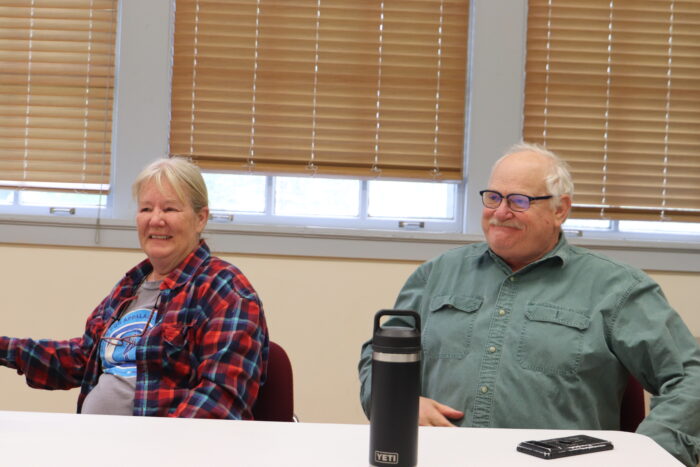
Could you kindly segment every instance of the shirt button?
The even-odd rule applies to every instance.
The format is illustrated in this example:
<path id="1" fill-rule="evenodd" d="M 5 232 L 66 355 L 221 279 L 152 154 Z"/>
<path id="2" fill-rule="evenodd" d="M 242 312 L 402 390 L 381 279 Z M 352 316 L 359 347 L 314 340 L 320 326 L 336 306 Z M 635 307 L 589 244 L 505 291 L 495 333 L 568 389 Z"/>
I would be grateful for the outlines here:
<path id="1" fill-rule="evenodd" d="M 508 279 L 512 282 L 513 282 L 517 279 L 513 276 L 512 276 Z"/>
<path id="2" fill-rule="evenodd" d="M 488 387 L 484 385 L 485 386 L 481 386 L 480 391 L 485 394 L 486 393 L 490 390 L 489 389 Z"/>
<path id="3" fill-rule="evenodd" d="M 495 346 L 490 346 L 488 349 L 489 352 L 492 353 L 496 352 L 496 350 L 497 350 Z"/>
<path id="4" fill-rule="evenodd" d="M 506 310 L 502 309 L 501 308 L 498 312 L 499 316 L 504 316 L 506 314 Z"/>

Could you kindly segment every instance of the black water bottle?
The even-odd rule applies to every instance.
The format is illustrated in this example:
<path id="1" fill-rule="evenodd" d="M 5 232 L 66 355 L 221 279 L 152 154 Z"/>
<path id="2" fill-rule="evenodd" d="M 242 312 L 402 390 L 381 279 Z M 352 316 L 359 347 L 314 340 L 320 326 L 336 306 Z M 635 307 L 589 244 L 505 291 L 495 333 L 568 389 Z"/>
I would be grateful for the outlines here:
<path id="1" fill-rule="evenodd" d="M 420 317 L 416 312 L 397 310 L 381 310 L 375 314 L 372 344 L 373 351 L 371 389 L 370 428 L 370 466 L 414 467 L 417 463 L 418 418 L 420 387 L 420 368 L 421 350 Z M 385 316 L 402 316 L 411 318 L 415 325 L 387 326 L 380 325 L 380 319 Z"/>

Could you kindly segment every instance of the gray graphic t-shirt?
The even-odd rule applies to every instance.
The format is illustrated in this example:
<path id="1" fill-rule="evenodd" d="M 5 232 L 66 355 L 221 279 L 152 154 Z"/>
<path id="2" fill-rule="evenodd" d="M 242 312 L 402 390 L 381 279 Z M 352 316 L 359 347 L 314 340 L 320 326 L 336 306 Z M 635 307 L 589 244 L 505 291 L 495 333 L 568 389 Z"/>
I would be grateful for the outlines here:
<path id="1" fill-rule="evenodd" d="M 157 301 L 161 281 L 146 281 L 141 285 L 136 298 L 127 308 L 120 318 L 113 323 L 106 331 L 99 345 L 99 350 L 103 371 L 99 378 L 98 383 L 87 396 L 82 407 L 81 413 L 121 415 L 132 415 L 136 375 L 136 344 L 145 331 L 153 326 L 156 318 L 154 308 Z"/>

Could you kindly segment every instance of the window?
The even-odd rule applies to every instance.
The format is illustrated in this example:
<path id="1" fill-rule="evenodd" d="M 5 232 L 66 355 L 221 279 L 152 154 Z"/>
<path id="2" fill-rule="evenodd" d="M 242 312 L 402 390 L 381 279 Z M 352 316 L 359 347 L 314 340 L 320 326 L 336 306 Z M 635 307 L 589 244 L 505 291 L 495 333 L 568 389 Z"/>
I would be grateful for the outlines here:
<path id="1" fill-rule="evenodd" d="M 0 204 L 4 206 L 103 206 L 109 188 L 114 49 L 116 21 L 116 0 L 93 0 L 88 2 L 35 0 L 22 2 L 13 2 L 0 8 L 0 29 L 4 32 L 0 41 L 0 66 L 4 70 L 0 76 L 0 188 Z"/>
<path id="2" fill-rule="evenodd" d="M 442 232 L 453 232 L 457 230 L 461 219 L 458 211 L 459 183 L 449 183 L 379 180 L 364 180 L 323 177 L 264 176 L 260 175 L 220 173 L 205 173 L 204 177 L 209 191 L 213 221 L 221 223 L 265 224 L 274 225 L 280 224 L 345 228 L 418 230 Z"/>
<path id="3" fill-rule="evenodd" d="M 391 183 L 382 181 L 401 178 L 459 182 L 462 178 L 468 9 L 467 0 L 432 0 L 349 2 L 343 0 L 269 1 L 233 1 L 222 4 L 195 0 L 178 0 L 176 11 L 170 154 L 191 156 L 206 170 L 249 170 L 251 174 L 274 173 L 266 183 L 265 215 L 276 217 L 278 222 L 295 222 L 289 218 L 308 217 L 309 225 L 325 224 L 320 218 L 348 219 L 346 226 L 369 227 L 376 218 L 424 218 L 456 221 L 454 207 L 458 202 L 452 184 L 439 184 L 442 196 L 429 198 L 444 203 L 438 212 L 397 193 L 418 190 L 427 193 L 426 183 Z M 237 208 L 223 201 L 232 197 L 216 189 L 217 207 L 236 212 Z"/>
<path id="4" fill-rule="evenodd" d="M 279 175 L 275 180 L 275 194 L 274 213 L 284 216 L 354 217 L 359 216 L 359 199 L 357 195 L 360 183 L 358 180 L 321 178 L 284 177 Z"/>
<path id="5" fill-rule="evenodd" d="M 393 181 L 369 181 L 368 186 L 368 213 L 369 217 L 441 219 L 451 220 L 456 218 L 455 206 L 456 202 L 456 185 L 419 182 Z"/>
<path id="6" fill-rule="evenodd" d="M 258 175 L 242 174 L 221 174 L 208 172 L 203 174 L 210 198 L 210 208 L 214 211 L 227 211 L 247 213 L 264 213 L 266 208 L 266 191 L 267 177 Z"/>
<path id="7" fill-rule="evenodd" d="M 207 182 L 212 194 L 214 216 L 207 229 L 212 246 L 219 252 L 425 260 L 455 246 L 481 239 L 479 190 L 484 188 L 492 164 L 506 148 L 523 137 L 523 98 L 527 2 L 515 2 L 506 9 L 498 2 L 472 2 L 469 13 L 469 70 L 464 123 L 464 180 L 428 182 L 437 193 L 398 189 L 392 198 L 375 185 L 398 182 L 424 183 L 418 179 L 391 177 L 384 172 L 380 178 L 355 176 L 360 209 L 358 217 L 314 217 L 270 215 L 275 205 L 275 177 L 291 175 L 272 174 L 261 169 L 250 175 L 247 169 L 236 166 L 225 169 L 208 168 Z M 116 33 L 117 56 L 115 69 L 114 118 L 111 140 L 110 192 L 95 196 L 95 205 L 104 205 L 101 221 L 95 222 L 95 209 L 53 203 L 43 206 L 22 205 L 17 187 L 0 187 L 0 237 L 6 242 L 138 248 L 132 229 L 136 206 L 131 197 L 131 183 L 146 163 L 169 154 L 171 105 L 172 51 L 174 1 L 119 2 L 119 29 Z M 594 247 L 604 245 L 605 252 L 618 251 L 620 258 L 640 267 L 662 270 L 700 271 L 698 234 L 635 233 L 625 230 L 625 220 L 594 219 L 595 223 L 580 227 L 581 219 L 571 219 L 580 224 L 568 227 L 584 235 L 571 241 Z M 306 170 L 295 175 L 305 179 L 326 178 L 338 180 L 338 175 L 319 172 L 312 178 Z M 413 206 L 410 218 L 399 207 L 383 204 L 395 200 Z M 640 242 L 620 242 L 614 240 L 638 238 Z M 436 208 L 436 212 L 424 212 L 424 207 Z M 451 209 L 445 197 L 455 200 Z M 49 207 L 59 208 L 49 217 Z M 407 193 L 418 198 L 408 202 Z M 654 243 L 643 241 L 655 235 Z M 241 175 L 233 183 L 227 179 Z M 0 132 L 7 130 L 0 121 Z M 385 199 L 372 200 L 373 194 Z M 260 1 L 270 6 L 272 0 Z"/>
<path id="8" fill-rule="evenodd" d="M 660 232 L 680 231 L 669 221 L 700 222 L 700 81 L 700 39 L 696 33 L 700 24 L 700 3 L 684 1 L 609 0 L 585 2 L 573 0 L 531 0 L 529 11 L 524 137 L 529 140 L 542 143 L 557 152 L 570 163 L 576 184 L 573 217 L 617 220 L 620 231 L 640 230 Z"/>
<path id="9" fill-rule="evenodd" d="M 9 205 L 13 203 L 14 197 L 14 191 L 5 189 L 0 189 L 0 205 Z"/>

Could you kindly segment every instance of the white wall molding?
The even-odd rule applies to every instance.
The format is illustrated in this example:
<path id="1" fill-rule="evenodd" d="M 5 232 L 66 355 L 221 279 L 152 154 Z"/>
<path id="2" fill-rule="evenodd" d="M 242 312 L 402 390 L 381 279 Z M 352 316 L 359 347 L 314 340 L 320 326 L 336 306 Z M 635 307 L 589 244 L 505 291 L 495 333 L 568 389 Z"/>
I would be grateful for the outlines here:
<path id="1" fill-rule="evenodd" d="M 283 226 L 230 225 L 210 223 L 203 234 L 214 251 L 226 253 L 390 260 L 425 261 L 458 246 L 483 240 L 480 235 L 403 232 Z M 3 216 L 0 220 L 0 242 L 12 244 L 30 244 L 95 248 L 116 248 L 139 249 L 134 222 L 103 219 L 98 232 L 94 219 L 40 217 L 34 216 Z M 571 243 L 597 251 L 645 270 L 700 272 L 700 241 L 681 241 L 675 242 L 632 239 L 618 240 L 574 237 L 569 239 Z"/>

